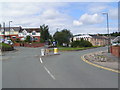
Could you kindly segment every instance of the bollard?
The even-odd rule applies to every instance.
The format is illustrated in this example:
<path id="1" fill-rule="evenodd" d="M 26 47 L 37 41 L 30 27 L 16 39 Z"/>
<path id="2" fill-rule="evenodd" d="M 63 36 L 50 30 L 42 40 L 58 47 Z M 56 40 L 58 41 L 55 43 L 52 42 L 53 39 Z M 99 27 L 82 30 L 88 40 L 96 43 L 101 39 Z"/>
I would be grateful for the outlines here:
<path id="1" fill-rule="evenodd" d="M 41 56 L 44 56 L 45 54 L 45 50 L 43 49 L 41 49 Z"/>
<path id="2" fill-rule="evenodd" d="M 54 54 L 58 54 L 58 48 L 54 48 Z"/>
<path id="3" fill-rule="evenodd" d="M 48 55 L 49 54 L 49 50 L 48 47 L 45 51 L 45 54 Z"/>

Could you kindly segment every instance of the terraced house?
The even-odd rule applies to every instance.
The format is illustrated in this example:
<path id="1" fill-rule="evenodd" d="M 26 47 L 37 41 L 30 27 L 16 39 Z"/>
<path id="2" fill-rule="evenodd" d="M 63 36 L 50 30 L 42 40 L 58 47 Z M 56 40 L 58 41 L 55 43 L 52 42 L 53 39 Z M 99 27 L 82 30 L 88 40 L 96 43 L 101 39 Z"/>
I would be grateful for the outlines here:
<path id="1" fill-rule="evenodd" d="M 25 40 L 26 36 L 30 36 L 32 40 L 32 41 L 39 42 L 40 40 L 40 28 L 24 28 L 19 31 L 19 35 L 18 35 L 21 40 Z"/>
<path id="2" fill-rule="evenodd" d="M 16 40 L 18 38 L 20 38 L 20 40 L 25 40 L 27 36 L 30 36 L 32 41 L 39 42 L 40 40 L 40 29 L 38 28 L 29 28 L 15 27 L 9 27 L 11 28 L 7 27 L 3 28 L 1 26 L 0 31 L 0 36 L 5 39 L 9 39 Z"/>
<path id="3" fill-rule="evenodd" d="M 75 36 L 73 37 L 73 41 L 75 41 L 83 39 L 88 41 L 92 43 L 93 46 L 104 46 L 108 44 L 108 37 L 104 36 L 94 35 L 82 34 L 84 35 Z"/>
<path id="4" fill-rule="evenodd" d="M 20 37 L 18 35 L 19 33 L 19 31 L 23 28 L 19 27 L 8 27 L 2 28 L 1 26 L 0 31 L 0 36 L 5 39 L 13 39 L 13 40 Z"/>

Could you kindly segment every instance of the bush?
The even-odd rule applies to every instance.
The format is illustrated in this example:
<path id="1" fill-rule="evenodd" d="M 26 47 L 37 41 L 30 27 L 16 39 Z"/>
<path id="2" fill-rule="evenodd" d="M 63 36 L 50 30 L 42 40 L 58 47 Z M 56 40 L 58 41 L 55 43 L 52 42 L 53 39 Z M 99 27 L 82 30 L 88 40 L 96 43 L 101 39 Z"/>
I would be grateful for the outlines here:
<path id="1" fill-rule="evenodd" d="M 15 38 L 17 39 L 15 40 L 17 43 L 21 42 L 19 38 Z"/>
<path id="2" fill-rule="evenodd" d="M 31 37 L 29 36 L 27 36 L 25 42 L 31 43 Z"/>
<path id="3" fill-rule="evenodd" d="M 82 40 L 80 41 L 74 41 L 71 43 L 71 47 L 92 47 L 92 44 L 88 41 Z"/>

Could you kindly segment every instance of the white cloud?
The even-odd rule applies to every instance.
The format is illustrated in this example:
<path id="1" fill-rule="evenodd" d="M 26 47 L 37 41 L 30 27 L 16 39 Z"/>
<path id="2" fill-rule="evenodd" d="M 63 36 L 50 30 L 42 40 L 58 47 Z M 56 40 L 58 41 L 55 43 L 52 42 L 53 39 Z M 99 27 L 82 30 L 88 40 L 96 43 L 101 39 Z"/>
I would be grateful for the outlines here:
<path id="1" fill-rule="evenodd" d="M 85 33 L 89 32 L 89 30 L 93 30 L 95 33 L 101 30 L 98 29 L 93 27 L 92 28 L 88 30 L 89 27 L 85 27 L 88 25 L 89 26 L 100 23 L 103 21 L 103 17 L 99 15 L 97 14 L 99 13 L 91 14 L 87 14 L 87 13 L 82 15 L 79 20 L 74 20 L 74 17 L 70 16 L 67 12 L 61 12 L 60 7 L 64 7 L 68 5 L 68 6 L 71 4 L 65 3 L 34 3 L 29 3 L 23 2 L 25 3 L 2 3 L 2 9 L 1 8 L 0 12 L 2 11 L 2 19 L 4 20 L 0 20 L 1 21 L 0 23 L 4 22 L 2 21 L 6 22 L 6 26 L 8 26 L 8 23 L 11 19 L 13 22 L 12 21 L 11 26 L 15 26 L 30 27 L 38 27 L 43 24 L 45 24 L 49 25 L 50 29 L 50 33 L 52 33 L 53 34 L 56 30 L 56 28 L 64 29 L 65 28 L 69 29 L 74 33 L 81 33 L 81 32 Z M 80 27 L 75 27 L 77 26 L 82 26 Z M 105 31 L 101 29 L 104 33 Z M 97 28 L 102 28 L 100 27 L 99 27 Z M 113 14 L 112 16 L 114 16 Z"/>
<path id="2" fill-rule="evenodd" d="M 83 23 L 77 20 L 74 20 L 73 23 L 73 25 L 78 26 L 79 26 L 83 25 Z"/>
<path id="3" fill-rule="evenodd" d="M 110 9 L 109 12 L 108 12 L 111 19 L 118 19 L 118 9 L 116 8 L 112 9 Z"/>
<path id="4" fill-rule="evenodd" d="M 103 17 L 99 16 L 101 15 L 95 14 L 91 14 L 93 15 L 89 14 L 85 13 L 87 14 L 83 14 L 80 18 L 79 20 L 75 20 L 74 19 L 73 24 L 78 26 L 85 25 L 89 25 L 101 23 L 103 21 Z"/>

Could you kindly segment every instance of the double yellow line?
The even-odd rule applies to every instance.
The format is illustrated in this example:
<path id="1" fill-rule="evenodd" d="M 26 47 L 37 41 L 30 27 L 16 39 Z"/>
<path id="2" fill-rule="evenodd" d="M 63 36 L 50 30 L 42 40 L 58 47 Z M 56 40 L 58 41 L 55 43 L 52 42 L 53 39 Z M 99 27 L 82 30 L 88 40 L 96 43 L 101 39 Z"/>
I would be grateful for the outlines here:
<path id="1" fill-rule="evenodd" d="M 87 63 L 96 67 L 100 68 L 111 71 L 116 73 L 120 73 L 120 71 L 109 68 L 105 67 L 92 63 L 84 58 L 85 55 L 81 57 L 82 60 Z"/>

